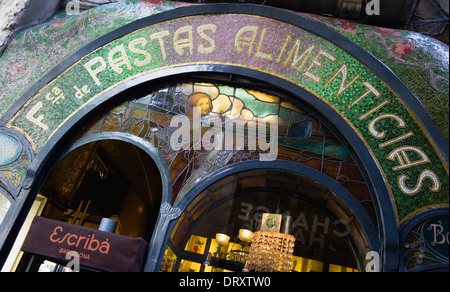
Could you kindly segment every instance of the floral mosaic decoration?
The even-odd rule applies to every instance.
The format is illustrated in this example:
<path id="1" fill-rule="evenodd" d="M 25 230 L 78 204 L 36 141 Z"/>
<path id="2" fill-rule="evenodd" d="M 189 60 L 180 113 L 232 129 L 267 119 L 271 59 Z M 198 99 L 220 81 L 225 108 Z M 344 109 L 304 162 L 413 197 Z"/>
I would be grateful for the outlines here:
<path id="1" fill-rule="evenodd" d="M 25 30 L 16 35 L 0 58 L 0 86 L 2 90 L 0 94 L 0 116 L 32 85 L 59 63 L 91 42 L 112 31 L 136 20 L 187 4 L 158 0 L 129 0 L 105 5 L 82 12 L 78 15 L 67 15 L 65 11 L 61 11 L 52 16 L 47 22 Z"/>
<path id="2" fill-rule="evenodd" d="M 430 113 L 448 141 L 449 137 L 449 47 L 442 43 L 419 33 L 408 31 L 368 26 L 344 20 L 321 17 L 314 17 L 329 27 L 337 31 L 377 57 L 392 70 L 421 101 Z"/>

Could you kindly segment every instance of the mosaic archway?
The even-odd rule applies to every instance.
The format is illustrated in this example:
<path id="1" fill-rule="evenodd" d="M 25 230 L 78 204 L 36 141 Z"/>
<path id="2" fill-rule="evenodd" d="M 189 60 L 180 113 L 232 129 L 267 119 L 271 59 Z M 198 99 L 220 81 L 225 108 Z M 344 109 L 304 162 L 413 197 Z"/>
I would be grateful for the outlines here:
<path id="1" fill-rule="evenodd" d="M 29 165 L 27 175 L 20 176 L 19 183 L 22 187 L 11 216 L 16 216 L 24 210 L 42 167 L 60 141 L 86 116 L 127 88 L 165 77 L 197 72 L 232 74 L 274 84 L 327 119 L 344 138 L 357 157 L 361 166 L 369 175 L 368 180 L 379 217 L 383 219 L 379 222 L 384 243 L 386 264 L 397 268 L 399 240 L 396 235 L 399 226 L 418 213 L 438 208 L 448 208 L 448 145 L 417 99 L 392 72 L 377 59 L 341 35 L 307 17 L 288 13 L 279 14 L 278 10 L 265 7 L 222 5 L 209 5 L 181 8 L 134 22 L 93 42 L 58 66 L 27 92 L 6 112 L 2 119 L 8 131 L 13 131 L 15 136 L 25 138 L 36 155 Z M 14 223 L 10 220 L 6 225 L 7 230 L 12 230 Z M 7 231 L 0 239 L 6 240 Z"/>

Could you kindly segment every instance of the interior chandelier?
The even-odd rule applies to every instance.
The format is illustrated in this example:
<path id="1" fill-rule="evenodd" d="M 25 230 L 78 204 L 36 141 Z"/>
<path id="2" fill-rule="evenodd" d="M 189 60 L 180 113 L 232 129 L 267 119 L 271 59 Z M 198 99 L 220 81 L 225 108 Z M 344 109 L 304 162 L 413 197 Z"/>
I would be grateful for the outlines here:
<path id="1" fill-rule="evenodd" d="M 249 271 L 260 272 L 287 272 L 291 271 L 293 254 L 295 243 L 295 238 L 292 234 L 292 219 L 290 216 L 286 216 L 282 222 L 282 215 L 276 214 L 270 214 L 264 213 L 260 231 L 254 233 L 249 256 L 246 265 L 246 269 Z"/>

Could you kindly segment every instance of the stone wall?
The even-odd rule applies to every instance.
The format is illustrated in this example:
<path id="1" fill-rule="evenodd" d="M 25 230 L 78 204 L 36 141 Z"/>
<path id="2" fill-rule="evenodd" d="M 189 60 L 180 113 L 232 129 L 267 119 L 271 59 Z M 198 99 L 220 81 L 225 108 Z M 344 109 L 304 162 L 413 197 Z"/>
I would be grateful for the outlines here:
<path id="1" fill-rule="evenodd" d="M 4 47 L 8 42 L 11 37 L 12 31 L 14 27 L 16 16 L 20 14 L 26 7 L 26 4 L 31 0 L 13 0 L 9 1 L 5 0 L 0 0 L 0 52 L 2 52 Z"/>
<path id="2" fill-rule="evenodd" d="M 24 29 L 41 23 L 53 15 L 55 11 L 59 9 L 59 4 L 60 0 L 0 0 L 0 57 L 7 46 L 10 40 L 14 37 L 15 33 Z"/>

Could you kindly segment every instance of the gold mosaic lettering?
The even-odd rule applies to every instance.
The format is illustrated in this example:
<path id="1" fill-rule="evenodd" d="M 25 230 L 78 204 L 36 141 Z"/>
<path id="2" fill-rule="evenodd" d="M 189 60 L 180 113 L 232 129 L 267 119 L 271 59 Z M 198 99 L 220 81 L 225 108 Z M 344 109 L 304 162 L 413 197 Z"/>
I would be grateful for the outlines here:
<path id="1" fill-rule="evenodd" d="M 381 120 L 389 118 L 397 121 L 397 124 L 399 128 L 405 128 L 406 124 L 404 120 L 400 117 L 394 114 L 388 113 L 389 114 L 384 114 L 379 116 L 375 118 L 369 123 L 368 127 L 369 131 L 374 138 L 380 139 L 384 138 L 386 135 L 385 131 L 380 131 L 382 132 L 377 131 L 375 127 L 375 124 Z"/>
<path id="2" fill-rule="evenodd" d="M 80 99 L 84 97 L 85 95 L 86 94 L 90 92 L 90 90 L 88 86 L 86 85 L 82 86 L 81 89 L 77 87 L 79 86 L 74 86 L 75 92 L 76 90 L 75 94 L 75 97 L 78 99 Z"/>
<path id="3" fill-rule="evenodd" d="M 51 93 L 47 93 L 46 96 L 45 96 L 48 101 L 52 101 L 53 104 L 60 104 L 60 99 L 65 99 L 64 92 L 63 94 L 62 90 L 57 87 L 54 87 Z"/>
<path id="4" fill-rule="evenodd" d="M 432 186 L 428 187 L 431 192 L 436 192 L 440 191 L 441 187 L 441 184 L 438 177 L 435 172 L 427 169 L 421 172 L 415 186 L 413 188 L 409 188 L 406 184 L 406 181 L 410 179 L 410 177 L 406 175 L 400 175 L 398 178 L 398 184 L 402 192 L 406 195 L 407 195 L 411 196 L 416 194 L 419 193 L 423 186 L 425 180 L 429 180 L 432 182 Z"/>
<path id="5" fill-rule="evenodd" d="M 97 57 L 93 59 L 85 64 L 84 67 L 86 68 L 90 75 L 99 87 L 100 85 L 101 87 L 101 83 L 97 76 L 99 73 L 106 69 L 106 64 L 105 60 L 101 57 Z M 99 67 L 98 65 L 95 69 L 92 69 L 93 66 L 98 63 L 99 63 Z"/>
<path id="6" fill-rule="evenodd" d="M 412 131 L 409 132 L 396 138 L 390 140 L 379 145 L 380 148 L 383 148 L 399 142 L 404 140 L 415 135 Z"/>
<path id="7" fill-rule="evenodd" d="M 333 62 L 336 62 L 337 58 L 327 52 L 323 50 L 320 50 L 316 57 L 313 60 L 310 66 L 309 66 L 304 74 L 306 76 L 310 78 L 317 83 L 320 83 L 322 78 L 310 72 L 316 65 L 318 68 L 322 68 L 323 64 L 317 60 L 322 56 L 328 59 Z"/>
<path id="8" fill-rule="evenodd" d="M 136 45 L 141 45 L 142 47 L 146 45 L 148 41 L 144 38 L 139 38 L 134 40 L 129 43 L 129 47 L 132 52 L 145 56 L 144 60 L 139 60 L 137 57 L 134 61 L 134 64 L 139 67 L 145 66 L 151 62 L 151 55 L 146 51 L 136 48 Z"/>
<path id="9" fill-rule="evenodd" d="M 382 103 L 376 106 L 361 116 L 360 115 L 359 120 L 362 120 L 366 118 L 380 109 L 388 104 L 390 104 L 390 101 L 388 100 L 384 100 Z"/>
<path id="10" fill-rule="evenodd" d="M 210 47 L 205 47 L 203 44 L 198 47 L 198 52 L 201 53 L 211 53 L 215 51 L 215 43 L 213 39 L 208 35 L 204 31 L 209 30 L 214 33 L 217 29 L 215 25 L 213 24 L 206 24 L 204 25 L 200 25 L 197 29 L 198 34 L 205 40 L 209 43 Z"/>
<path id="11" fill-rule="evenodd" d="M 292 36 L 291 35 L 287 35 L 286 39 L 278 56 L 276 60 L 277 63 L 281 62 L 283 56 L 286 50 L 286 49 L 292 38 Z"/>
<path id="12" fill-rule="evenodd" d="M 151 34 L 151 40 L 153 40 L 158 39 L 162 56 L 162 58 L 165 60 L 167 58 L 166 53 L 165 46 L 163 38 L 170 35 L 168 31 L 162 31 L 160 32 Z"/>
<path id="13" fill-rule="evenodd" d="M 43 103 L 42 102 L 38 102 L 29 112 L 26 116 L 27 119 L 38 126 L 47 131 L 49 128 L 48 126 L 43 123 L 42 124 L 42 120 L 44 119 L 44 116 L 43 115 L 39 115 L 36 119 L 35 114 L 43 107 Z"/>
<path id="14" fill-rule="evenodd" d="M 374 94 L 376 98 L 378 98 L 382 95 L 381 94 L 371 83 L 367 82 L 363 82 L 363 85 L 368 89 L 364 94 L 359 97 L 353 102 L 348 106 L 349 109 L 356 105 L 359 102 L 370 94 Z"/>
<path id="15" fill-rule="evenodd" d="M 392 168 L 393 171 L 397 171 L 419 165 L 430 162 L 430 160 L 426 153 L 420 149 L 414 146 L 403 146 L 392 151 L 386 158 L 392 161 L 397 160 L 400 165 Z M 408 153 L 413 152 L 420 156 L 420 159 L 412 161 Z"/>
<path id="16" fill-rule="evenodd" d="M 344 63 L 340 68 L 324 86 L 325 90 L 340 74 L 341 76 L 341 80 L 339 88 L 336 94 L 335 93 L 335 98 L 337 98 L 343 93 L 358 80 L 361 76 L 360 74 L 359 74 L 353 78 L 350 82 L 346 83 L 346 82 L 348 78 L 348 66 Z"/>
<path id="17" fill-rule="evenodd" d="M 284 63 L 284 66 L 287 66 L 291 60 L 292 58 L 291 68 L 294 68 L 302 61 L 300 65 L 297 69 L 298 72 L 302 69 L 306 62 L 310 57 L 315 47 L 314 45 L 309 46 L 299 57 L 302 41 L 300 39 L 296 39 L 296 41 L 287 58 Z"/>
<path id="18" fill-rule="evenodd" d="M 262 31 L 260 39 L 255 56 L 259 58 L 265 59 L 271 61 L 272 61 L 272 54 L 263 53 L 261 50 L 265 37 L 266 32 L 266 28 L 265 27 Z"/>
<path id="19" fill-rule="evenodd" d="M 259 27 L 255 26 L 246 26 L 242 28 L 238 31 L 238 32 L 235 39 L 235 47 L 237 52 L 240 53 L 244 50 L 244 47 L 248 47 L 247 54 L 250 55 L 252 54 L 254 44 Z M 250 37 L 246 36 L 242 36 L 245 34 L 250 32 L 251 33 Z"/>
<path id="20" fill-rule="evenodd" d="M 110 65 L 113 70 L 120 74 L 123 72 L 123 68 L 121 68 L 121 66 L 126 65 L 129 70 L 133 69 L 132 68 L 125 50 L 123 44 L 112 49 L 109 53 L 108 60 Z M 119 57 L 114 59 L 115 54 L 119 54 Z"/>
<path id="21" fill-rule="evenodd" d="M 178 54 L 181 56 L 185 53 L 185 49 L 188 48 L 191 55 L 193 54 L 193 49 L 194 45 L 193 43 L 192 26 L 184 26 L 176 31 L 173 40 L 174 47 Z M 183 34 L 187 34 L 186 38 L 179 39 L 180 35 L 182 35 Z"/>

